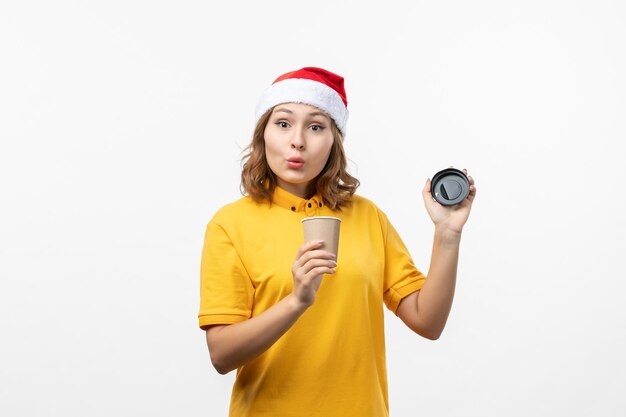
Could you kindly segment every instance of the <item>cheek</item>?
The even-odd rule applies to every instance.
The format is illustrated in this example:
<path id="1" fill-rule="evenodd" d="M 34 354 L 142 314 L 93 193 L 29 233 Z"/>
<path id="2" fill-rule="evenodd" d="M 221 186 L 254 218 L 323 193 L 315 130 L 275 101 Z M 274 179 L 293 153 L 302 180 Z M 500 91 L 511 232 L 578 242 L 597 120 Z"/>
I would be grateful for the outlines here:
<path id="1" fill-rule="evenodd" d="M 278 146 L 275 142 L 270 139 L 265 139 L 265 159 L 270 170 L 276 174 L 277 172 L 281 170 L 281 166 L 282 156 Z"/>
<path id="2" fill-rule="evenodd" d="M 318 173 L 321 172 L 327 163 L 330 153 L 330 149 L 323 148 L 325 149 L 320 149 L 318 153 L 316 155 L 314 165 L 314 170 L 318 172 Z"/>
<path id="3" fill-rule="evenodd" d="M 277 158 L 275 150 L 274 150 L 270 144 L 269 147 L 267 143 L 266 143 L 265 148 L 265 158 L 270 167 L 270 168 L 274 169 L 276 164 L 275 162 Z"/>
<path id="4" fill-rule="evenodd" d="M 332 140 L 331 141 L 324 144 L 319 151 L 320 157 L 320 163 L 324 166 L 331 152 L 333 143 Z"/>
<path id="5" fill-rule="evenodd" d="M 277 146 L 271 135 L 264 134 L 264 138 L 265 152 L 268 159 L 275 155 Z"/>

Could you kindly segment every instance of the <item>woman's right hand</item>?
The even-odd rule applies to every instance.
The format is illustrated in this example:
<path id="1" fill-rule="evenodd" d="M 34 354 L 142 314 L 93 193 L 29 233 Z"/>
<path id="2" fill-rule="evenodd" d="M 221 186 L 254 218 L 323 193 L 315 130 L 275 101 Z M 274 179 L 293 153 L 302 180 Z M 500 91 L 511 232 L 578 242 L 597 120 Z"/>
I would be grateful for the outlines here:
<path id="1" fill-rule="evenodd" d="M 334 274 L 335 270 L 336 262 L 334 261 L 335 255 L 327 251 L 317 249 L 322 246 L 323 241 L 310 241 L 303 244 L 299 249 L 296 255 L 292 268 L 292 273 L 294 281 L 294 286 L 293 293 L 299 303 L 307 308 L 314 303 L 316 294 L 321 284 L 323 274 Z"/>

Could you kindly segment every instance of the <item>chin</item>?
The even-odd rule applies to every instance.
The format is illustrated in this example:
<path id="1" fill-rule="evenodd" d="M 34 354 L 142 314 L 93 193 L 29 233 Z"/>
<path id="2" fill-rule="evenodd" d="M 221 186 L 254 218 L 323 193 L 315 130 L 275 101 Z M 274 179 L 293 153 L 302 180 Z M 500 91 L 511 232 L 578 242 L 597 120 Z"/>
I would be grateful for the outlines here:
<path id="1" fill-rule="evenodd" d="M 299 175 L 295 175 L 292 173 L 286 173 L 283 175 L 278 175 L 282 180 L 286 182 L 291 184 L 298 185 L 307 184 L 311 182 L 314 178 L 310 178 L 307 176 Z"/>
<path id="2" fill-rule="evenodd" d="M 312 179 L 295 178 L 287 177 L 281 177 L 282 180 L 288 183 L 296 185 L 308 184 Z"/>

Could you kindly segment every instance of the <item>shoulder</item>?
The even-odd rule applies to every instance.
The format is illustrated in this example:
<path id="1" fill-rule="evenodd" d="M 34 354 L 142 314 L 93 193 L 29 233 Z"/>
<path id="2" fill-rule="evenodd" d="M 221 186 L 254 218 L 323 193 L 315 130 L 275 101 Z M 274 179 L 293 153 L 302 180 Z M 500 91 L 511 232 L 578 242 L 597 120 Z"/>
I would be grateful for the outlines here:
<path id="1" fill-rule="evenodd" d="M 214 214 L 209 223 L 222 226 L 222 227 L 230 225 L 248 216 L 254 215 L 255 212 L 258 212 L 262 205 L 262 204 L 256 202 L 248 196 L 244 196 L 219 208 Z"/>
<path id="2" fill-rule="evenodd" d="M 352 197 L 351 199 L 352 207 L 360 209 L 368 208 L 370 209 L 374 209 L 377 207 L 375 203 L 370 199 L 369 198 L 362 195 L 358 194 L 355 193 Z"/>
<path id="3" fill-rule="evenodd" d="M 350 215 L 360 217 L 365 217 L 372 221 L 380 224 L 384 227 L 388 221 L 387 217 L 383 210 L 371 199 L 365 196 L 357 194 L 352 195 L 352 205 L 350 209 Z"/>
<path id="4" fill-rule="evenodd" d="M 354 194 L 352 197 L 352 203 L 354 208 L 359 210 L 363 210 L 378 214 L 383 212 L 377 204 L 371 199 L 362 195 Z"/>

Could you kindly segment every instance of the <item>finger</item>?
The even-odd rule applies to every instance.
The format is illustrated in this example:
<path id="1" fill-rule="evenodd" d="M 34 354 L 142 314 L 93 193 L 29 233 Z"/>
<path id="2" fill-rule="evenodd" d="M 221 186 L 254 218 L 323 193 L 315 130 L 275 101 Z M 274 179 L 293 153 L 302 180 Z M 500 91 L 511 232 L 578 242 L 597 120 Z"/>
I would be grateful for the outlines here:
<path id="1" fill-rule="evenodd" d="M 430 178 L 427 178 L 425 185 L 422 191 L 424 193 L 422 194 L 430 195 L 431 193 L 431 182 Z"/>
<path id="2" fill-rule="evenodd" d="M 475 185 L 475 181 L 473 177 L 469 175 L 468 176 L 467 170 L 464 170 L 466 174 L 466 176 L 469 182 L 470 186 L 470 193 L 471 191 L 476 189 Z"/>
<path id="3" fill-rule="evenodd" d="M 470 192 L 468 195 L 467 199 L 472 203 L 476 195 L 477 191 L 475 186 L 470 186 Z"/>
<path id="4" fill-rule="evenodd" d="M 306 274 L 305 275 L 305 279 L 307 282 L 315 278 L 324 274 L 333 274 L 336 272 L 334 269 L 327 267 L 316 267 L 310 271 Z"/>
<path id="5" fill-rule="evenodd" d="M 336 258 L 337 257 L 334 253 L 324 250 L 319 249 L 315 250 L 311 250 L 303 254 L 298 260 L 300 263 L 300 265 L 303 265 L 312 259 L 324 259 L 324 260 Z"/>
<path id="6" fill-rule="evenodd" d="M 325 250 L 321 249 L 317 249 L 315 250 L 311 250 L 307 252 L 302 255 L 301 259 L 305 259 L 305 261 L 311 259 L 331 259 L 337 257 L 332 252 Z"/>
<path id="7" fill-rule="evenodd" d="M 319 247 L 323 244 L 323 240 L 316 240 L 314 241 L 309 241 L 304 243 L 299 249 L 296 255 L 294 260 L 296 261 L 301 258 L 303 254 L 312 249 Z"/>
<path id="8" fill-rule="evenodd" d="M 430 178 L 428 178 L 424 187 L 422 191 L 422 195 L 424 200 L 427 201 L 432 200 L 431 186 L 431 183 Z"/>
<path id="9" fill-rule="evenodd" d="M 432 179 L 428 178 L 425 185 L 424 189 L 422 190 L 423 198 L 428 202 L 435 202 L 438 204 L 432 194 L 431 189 L 431 180 Z"/>
<path id="10" fill-rule="evenodd" d="M 313 259 L 329 260 L 335 258 L 334 254 L 330 252 L 322 250 L 311 250 L 304 253 L 300 258 L 296 260 L 296 264 L 300 267 L 304 265 L 309 261 Z"/>
<path id="11" fill-rule="evenodd" d="M 311 259 L 302 266 L 301 270 L 305 275 L 315 268 L 322 267 L 332 268 L 336 267 L 337 263 L 333 260 L 323 259 Z"/>
<path id="12" fill-rule="evenodd" d="M 474 200 L 476 196 L 476 194 L 469 194 L 467 198 L 466 199 L 471 203 L 469 204 L 473 203 Z"/>

